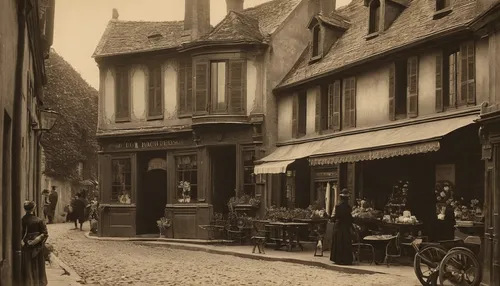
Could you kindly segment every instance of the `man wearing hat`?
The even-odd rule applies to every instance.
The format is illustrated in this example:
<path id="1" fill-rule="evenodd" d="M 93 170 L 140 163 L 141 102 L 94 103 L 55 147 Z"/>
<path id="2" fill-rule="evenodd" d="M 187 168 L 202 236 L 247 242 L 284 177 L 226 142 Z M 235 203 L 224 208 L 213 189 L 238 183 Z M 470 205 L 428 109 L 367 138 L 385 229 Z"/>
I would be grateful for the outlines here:
<path id="1" fill-rule="evenodd" d="M 51 192 L 49 196 L 49 200 L 50 202 L 48 218 L 49 222 L 48 222 L 49 224 L 53 223 L 54 215 L 55 217 L 55 212 L 58 200 L 58 194 L 56 190 L 56 186 L 52 186 Z"/>
<path id="2" fill-rule="evenodd" d="M 351 214 L 352 208 L 349 204 L 350 195 L 348 190 L 344 188 L 340 193 L 340 203 L 335 207 L 335 211 L 333 219 L 335 223 L 333 231 L 330 259 L 333 262 L 340 265 L 352 265 L 353 261 L 352 240 L 351 233 L 353 218 Z"/>

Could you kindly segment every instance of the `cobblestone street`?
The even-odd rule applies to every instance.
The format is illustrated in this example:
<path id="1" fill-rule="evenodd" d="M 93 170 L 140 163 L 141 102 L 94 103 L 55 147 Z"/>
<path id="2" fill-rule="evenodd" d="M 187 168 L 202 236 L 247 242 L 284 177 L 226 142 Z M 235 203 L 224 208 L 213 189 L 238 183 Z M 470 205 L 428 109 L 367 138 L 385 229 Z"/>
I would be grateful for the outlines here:
<path id="1" fill-rule="evenodd" d="M 399 277 L 394 277 L 387 275 L 359 275 L 341 273 L 329 270 L 289 263 L 254 260 L 225 255 L 212 254 L 201 251 L 191 251 L 167 248 L 160 246 L 137 245 L 131 242 L 97 241 L 86 238 L 83 231 L 71 230 L 72 224 L 49 225 L 49 243 L 54 246 L 60 259 L 72 268 L 86 281 L 87 285 L 341 285 L 345 286 L 352 285 L 416 285 Z"/>

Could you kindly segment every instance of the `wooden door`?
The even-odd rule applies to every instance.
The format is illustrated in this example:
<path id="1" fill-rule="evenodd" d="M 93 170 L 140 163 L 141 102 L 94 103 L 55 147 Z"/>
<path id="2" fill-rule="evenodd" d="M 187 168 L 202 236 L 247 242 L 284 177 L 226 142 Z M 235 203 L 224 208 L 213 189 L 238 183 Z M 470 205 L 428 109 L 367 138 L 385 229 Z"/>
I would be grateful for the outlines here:
<path id="1" fill-rule="evenodd" d="M 495 286 L 500 286 L 500 249 L 499 245 L 500 223 L 499 215 L 500 193 L 500 144 L 495 144 L 493 151 L 493 160 L 486 162 L 486 173 L 485 178 L 486 182 L 484 204 L 485 226 L 485 233 L 482 248 L 482 252 L 484 256 L 483 261 L 483 278 L 482 285 Z"/>

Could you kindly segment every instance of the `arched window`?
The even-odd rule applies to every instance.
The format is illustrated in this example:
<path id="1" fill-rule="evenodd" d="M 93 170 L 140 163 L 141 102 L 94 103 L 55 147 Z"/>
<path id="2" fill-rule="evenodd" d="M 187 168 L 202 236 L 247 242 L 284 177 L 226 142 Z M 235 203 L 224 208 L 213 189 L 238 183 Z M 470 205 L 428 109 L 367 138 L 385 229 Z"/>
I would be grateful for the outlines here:
<path id="1" fill-rule="evenodd" d="M 380 13 L 380 4 L 379 0 L 374 0 L 370 2 L 369 25 L 369 34 L 374 33 L 379 31 Z"/>
<path id="2" fill-rule="evenodd" d="M 317 25 L 313 27 L 312 32 L 313 33 L 312 38 L 312 57 L 316 57 L 320 55 L 320 27 L 321 26 Z"/>

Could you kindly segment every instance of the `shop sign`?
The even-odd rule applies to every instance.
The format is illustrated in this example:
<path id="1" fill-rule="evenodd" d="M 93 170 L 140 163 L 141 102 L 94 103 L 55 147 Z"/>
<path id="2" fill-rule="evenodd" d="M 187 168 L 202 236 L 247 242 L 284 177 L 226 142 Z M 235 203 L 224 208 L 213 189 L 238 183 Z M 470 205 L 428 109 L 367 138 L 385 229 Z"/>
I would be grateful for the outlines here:
<path id="1" fill-rule="evenodd" d="M 455 184 L 455 165 L 453 164 L 445 164 L 441 165 L 436 165 L 436 182 L 445 181 L 449 181 Z"/>
<path id="2" fill-rule="evenodd" d="M 316 178 L 320 179 L 333 178 L 337 176 L 337 172 L 335 171 L 320 171 L 315 173 L 316 177 Z"/>
<path id="3" fill-rule="evenodd" d="M 108 145 L 109 149 L 117 150 L 126 149 L 143 149 L 156 148 L 174 146 L 182 145 L 184 141 L 180 140 L 175 140 L 169 139 L 167 140 L 160 140 L 144 141 L 126 142 L 116 143 L 110 144 Z"/>
<path id="4" fill-rule="evenodd" d="M 155 159 L 151 159 L 148 164 L 148 171 L 155 170 L 167 170 L 167 163 L 165 159 L 159 158 L 153 158 Z"/>

